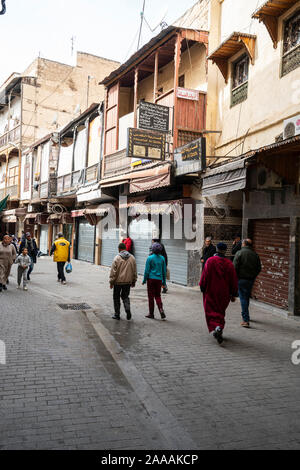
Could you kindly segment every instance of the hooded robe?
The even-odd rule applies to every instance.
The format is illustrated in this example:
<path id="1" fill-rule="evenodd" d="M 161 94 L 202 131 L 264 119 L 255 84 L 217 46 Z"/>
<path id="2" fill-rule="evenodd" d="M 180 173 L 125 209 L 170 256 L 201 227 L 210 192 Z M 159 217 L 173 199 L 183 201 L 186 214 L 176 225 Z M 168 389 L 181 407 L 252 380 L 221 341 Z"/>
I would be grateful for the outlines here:
<path id="1" fill-rule="evenodd" d="M 210 332 L 214 331 L 217 326 L 220 326 L 224 330 L 225 322 L 225 316 L 226 310 L 230 302 L 231 298 L 238 295 L 238 281 L 235 269 L 232 262 L 223 256 L 215 255 L 215 256 L 207 260 L 201 277 L 200 284 L 201 291 L 203 292 L 203 300 L 206 319 L 209 331 Z"/>

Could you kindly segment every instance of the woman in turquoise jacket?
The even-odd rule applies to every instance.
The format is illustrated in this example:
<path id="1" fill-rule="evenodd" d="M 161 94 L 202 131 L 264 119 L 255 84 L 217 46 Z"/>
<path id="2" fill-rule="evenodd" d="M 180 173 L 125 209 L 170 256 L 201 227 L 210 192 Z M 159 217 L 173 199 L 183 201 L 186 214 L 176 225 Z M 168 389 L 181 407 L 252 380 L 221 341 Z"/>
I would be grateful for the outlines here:
<path id="1" fill-rule="evenodd" d="M 166 316 L 164 312 L 163 307 L 161 296 L 161 290 L 166 284 L 166 276 L 167 272 L 165 258 L 161 255 L 162 249 L 160 243 L 154 243 L 152 247 L 152 252 L 153 254 L 149 256 L 146 263 L 143 284 L 147 284 L 148 293 L 149 309 L 149 315 L 146 316 L 146 318 L 154 319 L 154 309 L 155 305 L 154 300 L 156 301 L 162 320 L 166 320 Z"/>

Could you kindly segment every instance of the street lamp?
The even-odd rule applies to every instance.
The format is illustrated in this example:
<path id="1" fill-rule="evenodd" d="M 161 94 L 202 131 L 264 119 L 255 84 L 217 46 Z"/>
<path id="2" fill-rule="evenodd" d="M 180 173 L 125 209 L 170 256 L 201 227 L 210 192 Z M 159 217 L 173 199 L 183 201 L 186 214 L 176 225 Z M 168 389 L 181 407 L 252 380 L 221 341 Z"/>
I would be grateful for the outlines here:
<path id="1" fill-rule="evenodd" d="M 2 10 L 0 11 L 0 15 L 4 15 L 6 12 L 6 0 L 1 0 Z"/>

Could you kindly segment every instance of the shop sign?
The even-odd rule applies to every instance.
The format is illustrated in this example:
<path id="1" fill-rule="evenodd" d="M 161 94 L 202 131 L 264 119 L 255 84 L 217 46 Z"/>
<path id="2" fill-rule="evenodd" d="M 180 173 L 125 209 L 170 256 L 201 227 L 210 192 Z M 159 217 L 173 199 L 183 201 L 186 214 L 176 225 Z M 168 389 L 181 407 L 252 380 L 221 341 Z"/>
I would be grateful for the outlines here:
<path id="1" fill-rule="evenodd" d="M 141 129 L 152 130 L 162 132 L 169 132 L 170 112 L 170 108 L 166 106 L 159 105 L 142 101 L 140 101 L 139 108 L 139 128 Z"/>
<path id="2" fill-rule="evenodd" d="M 134 159 L 132 163 L 134 165 L 151 160 L 157 160 L 161 161 L 165 160 L 166 144 L 166 134 L 152 131 L 132 128 L 128 128 L 128 133 L 127 157 Z"/>
<path id="3" fill-rule="evenodd" d="M 195 101 L 199 101 L 199 91 L 195 90 L 178 87 L 177 90 L 177 98 L 178 98 Z"/>
<path id="4" fill-rule="evenodd" d="M 176 175 L 178 176 L 190 173 L 200 172 L 206 170 L 206 138 L 202 137 L 180 148 L 176 149 L 175 154 L 175 159 L 177 167 L 176 170 Z"/>

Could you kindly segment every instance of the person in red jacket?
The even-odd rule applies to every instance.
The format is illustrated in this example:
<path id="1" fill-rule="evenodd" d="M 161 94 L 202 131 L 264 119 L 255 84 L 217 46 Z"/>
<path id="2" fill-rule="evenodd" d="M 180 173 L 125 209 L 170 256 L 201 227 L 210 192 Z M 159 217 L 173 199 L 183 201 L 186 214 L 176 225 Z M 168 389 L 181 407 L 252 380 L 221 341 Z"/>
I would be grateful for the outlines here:
<path id="1" fill-rule="evenodd" d="M 126 239 L 125 237 L 122 241 L 122 243 L 124 243 L 126 247 L 126 251 L 127 251 L 131 254 L 133 254 L 133 242 L 132 240 L 128 235 Z"/>
<path id="2" fill-rule="evenodd" d="M 203 294 L 203 301 L 206 319 L 208 328 L 220 345 L 223 341 L 223 332 L 225 325 L 225 314 L 230 301 L 234 302 L 238 294 L 238 280 L 234 266 L 231 260 L 224 257 L 227 250 L 227 245 L 220 242 L 217 246 L 217 253 L 212 257 L 207 260 L 200 281 L 200 288 Z"/>

